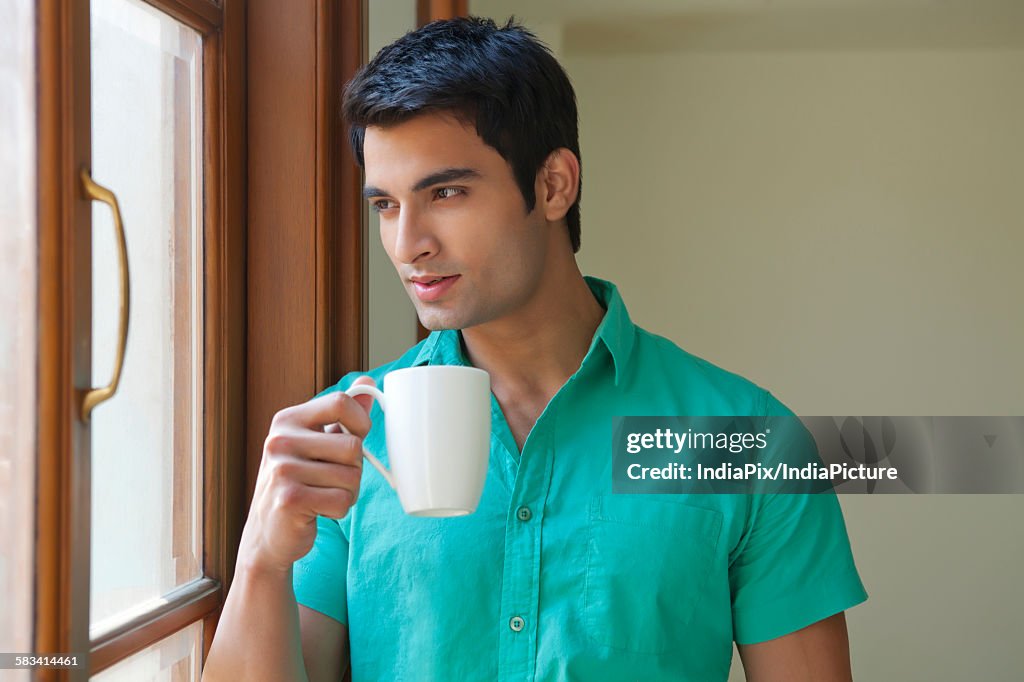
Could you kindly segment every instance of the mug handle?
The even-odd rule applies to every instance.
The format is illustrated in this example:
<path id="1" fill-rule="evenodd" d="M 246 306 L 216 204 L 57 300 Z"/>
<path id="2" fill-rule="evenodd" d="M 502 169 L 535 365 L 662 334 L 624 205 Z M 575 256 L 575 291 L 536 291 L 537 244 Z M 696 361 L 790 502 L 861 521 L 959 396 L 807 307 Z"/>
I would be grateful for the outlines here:
<path id="1" fill-rule="evenodd" d="M 359 384 L 352 387 L 345 391 L 348 396 L 369 395 L 377 402 L 383 412 L 385 409 L 385 396 L 377 387 L 363 384 Z M 363 455 L 371 464 L 381 474 L 392 489 L 396 489 L 395 482 L 392 474 L 378 459 L 363 448 Z M 339 422 L 338 424 L 345 433 L 351 433 Z"/>

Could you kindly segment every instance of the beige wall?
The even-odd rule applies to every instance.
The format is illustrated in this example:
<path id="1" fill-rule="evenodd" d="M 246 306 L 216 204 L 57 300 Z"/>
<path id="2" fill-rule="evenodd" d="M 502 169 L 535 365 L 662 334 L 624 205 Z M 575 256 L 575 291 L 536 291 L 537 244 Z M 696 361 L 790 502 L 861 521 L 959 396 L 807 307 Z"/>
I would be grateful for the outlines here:
<path id="1" fill-rule="evenodd" d="M 1019 303 L 1024 281 L 1019 255 L 1024 251 L 1024 134 L 1024 51 L 892 51 L 710 53 L 564 57 L 579 92 L 584 164 L 584 269 L 618 280 L 638 322 L 676 340 L 690 350 L 772 387 L 799 412 L 834 414 L 1020 414 L 1024 408 L 1024 317 Z"/>
<path id="2" fill-rule="evenodd" d="M 1024 133 L 1024 31 L 1009 31 L 1020 42 L 1007 44 L 1005 23 L 991 18 L 989 35 L 967 23 L 930 27 L 926 39 L 916 39 L 913 17 L 903 16 L 900 31 L 881 24 L 877 33 L 852 33 L 831 20 L 837 49 L 813 21 L 762 21 L 752 29 L 734 21 L 727 32 L 694 28 L 677 50 L 662 36 L 645 43 L 643 32 L 660 23 L 613 22 L 617 34 L 633 36 L 617 44 L 606 39 L 609 24 L 556 24 L 549 12 L 532 19 L 518 2 L 474 0 L 471 9 L 502 20 L 514 12 L 554 47 L 578 90 L 584 175 L 582 268 L 618 283 L 636 322 L 689 350 L 764 385 L 800 414 L 927 415 L 1024 414 L 1024 267 Z M 842 500 L 855 553 L 871 599 L 848 613 L 857 679 L 1014 680 L 1024 666 L 1022 496 L 845 496 Z M 763 28 L 775 26 L 786 38 L 766 38 Z M 744 679 L 737 659 L 732 679 Z"/>
<path id="3" fill-rule="evenodd" d="M 638 323 L 671 338 L 688 350 L 758 381 L 801 414 L 1024 414 L 1024 317 L 1020 303 L 1024 273 L 1018 262 L 1024 249 L 1024 136 L 1024 51 L 890 51 L 661 54 L 642 56 L 565 56 L 581 102 L 585 177 L 583 270 L 617 280 Z M 859 679 L 1009 679 L 1021 669 L 1024 544 L 1024 497 L 860 497 L 842 498 L 853 546 L 871 600 L 848 613 L 855 670 Z M 733 679 L 743 679 L 736 661 Z"/>

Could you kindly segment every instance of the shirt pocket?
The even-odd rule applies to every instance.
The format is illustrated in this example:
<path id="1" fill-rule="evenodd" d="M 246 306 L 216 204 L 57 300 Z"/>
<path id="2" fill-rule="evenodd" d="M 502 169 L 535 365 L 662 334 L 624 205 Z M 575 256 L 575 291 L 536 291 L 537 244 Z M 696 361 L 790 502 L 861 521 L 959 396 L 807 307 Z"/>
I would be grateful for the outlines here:
<path id="1" fill-rule="evenodd" d="M 658 654 L 683 645 L 687 638 L 687 627 L 692 619 L 715 561 L 723 519 L 721 512 L 689 505 L 679 501 L 655 496 L 602 495 L 591 500 L 584 602 L 585 627 L 593 642 L 618 650 L 635 653 Z"/>

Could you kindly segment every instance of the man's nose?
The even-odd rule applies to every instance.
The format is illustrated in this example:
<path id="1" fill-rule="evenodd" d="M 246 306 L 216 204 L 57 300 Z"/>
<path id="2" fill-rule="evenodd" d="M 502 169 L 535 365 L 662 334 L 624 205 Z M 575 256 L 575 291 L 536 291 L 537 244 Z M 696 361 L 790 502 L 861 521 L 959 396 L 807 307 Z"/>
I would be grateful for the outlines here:
<path id="1" fill-rule="evenodd" d="M 409 264 L 428 259 L 437 253 L 439 245 L 429 220 L 423 213 L 407 206 L 401 206 L 397 220 L 397 228 L 395 246 L 395 257 L 402 262 Z"/>

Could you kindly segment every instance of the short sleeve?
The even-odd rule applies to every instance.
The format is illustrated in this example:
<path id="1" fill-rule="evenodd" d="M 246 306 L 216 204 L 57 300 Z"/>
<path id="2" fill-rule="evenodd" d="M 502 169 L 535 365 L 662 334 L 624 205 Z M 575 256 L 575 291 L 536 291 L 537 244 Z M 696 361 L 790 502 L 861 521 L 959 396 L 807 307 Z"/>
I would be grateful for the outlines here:
<path id="1" fill-rule="evenodd" d="M 346 586 L 349 545 L 337 521 L 324 517 L 317 517 L 317 537 L 309 553 L 293 564 L 293 587 L 297 602 L 347 625 L 347 590 Z"/>
<path id="2" fill-rule="evenodd" d="M 821 493 L 780 493 L 751 495 L 746 530 L 731 561 L 729 577 L 731 590 L 734 639 L 739 644 L 751 644 L 780 637 L 847 609 L 866 600 L 867 595 L 856 568 L 841 508 L 835 492 L 830 489 Z M 793 414 L 768 393 L 768 414 Z"/>

